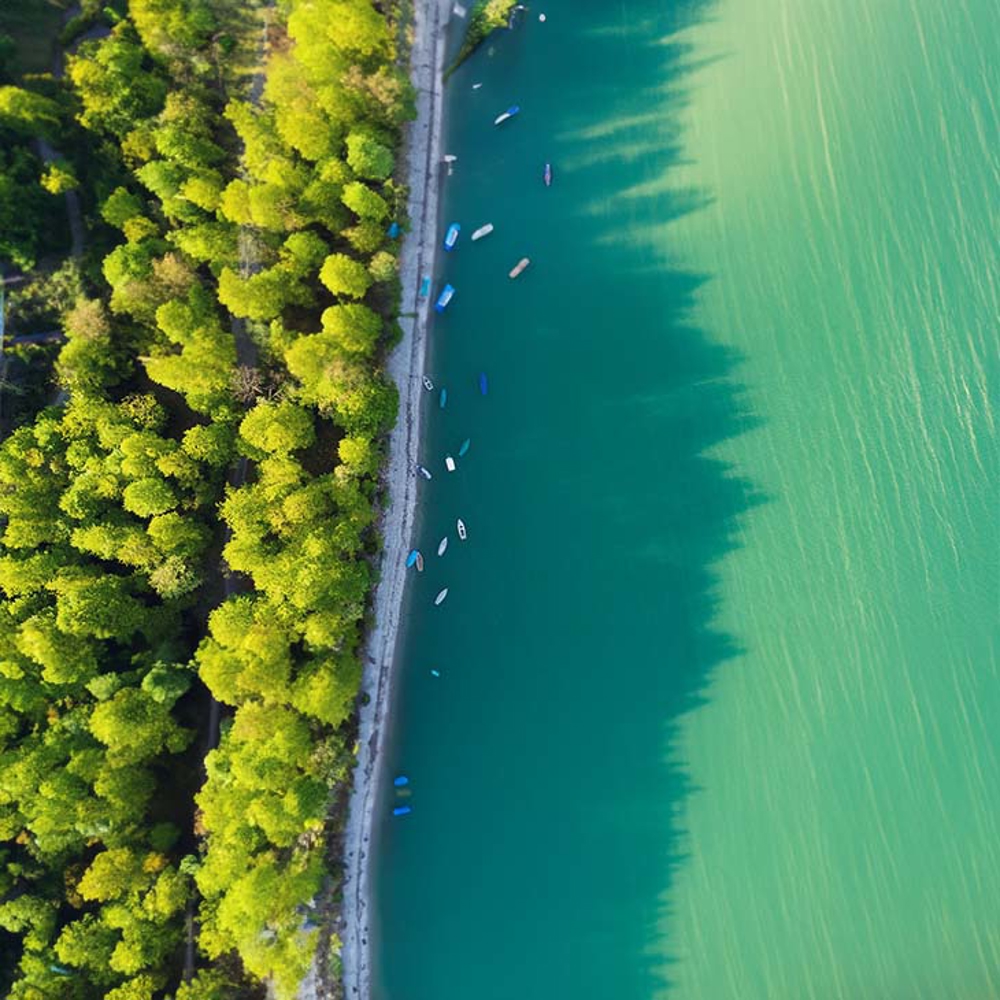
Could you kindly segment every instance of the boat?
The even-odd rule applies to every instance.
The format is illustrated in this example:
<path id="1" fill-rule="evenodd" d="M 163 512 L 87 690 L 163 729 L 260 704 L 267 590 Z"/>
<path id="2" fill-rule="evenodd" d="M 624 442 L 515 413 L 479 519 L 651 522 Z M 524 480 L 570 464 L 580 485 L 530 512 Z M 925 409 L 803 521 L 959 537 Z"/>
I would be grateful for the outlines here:
<path id="1" fill-rule="evenodd" d="M 512 105 L 504 112 L 497 116 L 494 122 L 495 125 L 499 125 L 510 118 L 519 113 L 520 108 L 516 105 Z"/>
<path id="2" fill-rule="evenodd" d="M 445 408 L 447 400 L 447 389 L 442 387 L 440 394 L 439 401 L 439 405 L 441 409 Z"/>
<path id="3" fill-rule="evenodd" d="M 460 540 L 464 541 L 467 537 L 467 531 L 465 523 L 462 519 L 458 519 L 456 523 L 457 532 Z"/>
<path id="4" fill-rule="evenodd" d="M 483 396 L 487 395 L 488 387 L 487 377 L 485 373 L 480 373 L 479 378 L 479 385 L 480 391 Z"/>
<path id="5" fill-rule="evenodd" d="M 398 238 L 400 231 L 400 227 L 398 221 L 393 221 L 387 231 L 387 236 L 392 239 Z"/>
<path id="6" fill-rule="evenodd" d="M 437 549 L 437 553 L 439 557 L 443 555 L 447 549 L 448 543 L 448 536 L 446 535 L 440 541 Z"/>
<path id="7" fill-rule="evenodd" d="M 492 223 L 487 223 L 474 231 L 471 238 L 474 241 L 478 240 L 494 231 L 494 227 Z"/>
<path id="8" fill-rule="evenodd" d="M 446 284 L 435 304 L 435 310 L 439 313 L 443 313 L 445 309 L 450 302 L 456 290 L 450 284 Z"/>
<path id="9" fill-rule="evenodd" d="M 414 549 L 408 555 L 406 562 L 406 568 L 410 568 L 416 563 L 417 559 L 420 554 L 418 550 Z"/>
<path id="10" fill-rule="evenodd" d="M 412 812 L 412 807 L 406 805 L 404 806 L 398 806 L 393 809 L 393 816 L 402 816 L 407 815 Z"/>
<path id="11" fill-rule="evenodd" d="M 543 178 L 546 187 L 551 186 L 552 180 L 552 168 L 550 163 L 546 163 L 544 167 Z"/>
<path id="12" fill-rule="evenodd" d="M 526 257 L 521 259 L 509 273 L 509 277 L 513 279 L 517 277 L 526 269 L 530 262 L 529 258 Z"/>
<path id="13" fill-rule="evenodd" d="M 439 671 L 435 669 L 431 669 L 430 672 L 432 676 L 436 677 L 440 677 L 440 673 Z"/>
<path id="14" fill-rule="evenodd" d="M 428 480 L 432 479 L 432 474 L 426 468 L 421 465 L 417 465 L 417 472 L 426 479 Z"/>
<path id="15" fill-rule="evenodd" d="M 432 380 L 428 376 L 423 376 L 422 381 L 424 388 L 429 391 L 432 391 L 434 387 Z"/>
<path id="16" fill-rule="evenodd" d="M 424 562 L 422 554 L 418 551 L 415 562 L 416 566 L 418 572 L 423 572 L 424 566 Z"/>
<path id="17" fill-rule="evenodd" d="M 444 248 L 447 252 L 453 250 L 457 242 L 461 226 L 457 223 L 452 223 L 448 228 L 444 242 Z"/>
<path id="18" fill-rule="evenodd" d="M 483 83 L 479 82 L 478 83 L 474 83 L 472 87 L 473 90 L 477 90 L 481 88 Z"/>
<path id="19" fill-rule="evenodd" d="M 464 457 L 468 451 L 471 444 L 471 439 L 466 439 L 461 445 L 458 453 L 460 457 Z"/>
<path id="20" fill-rule="evenodd" d="M 422 280 L 418 295 L 422 299 L 426 299 L 429 295 L 431 284 L 431 280 L 430 276 L 425 276 Z"/>
<path id="21" fill-rule="evenodd" d="M 405 786 L 409 784 L 409 778 L 405 775 L 400 775 L 395 778 L 394 779 L 393 783 L 395 787 L 401 787 Z"/>
<path id="22" fill-rule="evenodd" d="M 435 606 L 439 606 L 446 598 L 448 594 L 448 588 L 444 588 L 439 592 L 435 598 L 434 602 Z"/>
<path id="23" fill-rule="evenodd" d="M 455 472 L 456 464 L 454 459 L 451 455 L 447 455 L 445 459 L 445 464 L 448 472 Z"/>

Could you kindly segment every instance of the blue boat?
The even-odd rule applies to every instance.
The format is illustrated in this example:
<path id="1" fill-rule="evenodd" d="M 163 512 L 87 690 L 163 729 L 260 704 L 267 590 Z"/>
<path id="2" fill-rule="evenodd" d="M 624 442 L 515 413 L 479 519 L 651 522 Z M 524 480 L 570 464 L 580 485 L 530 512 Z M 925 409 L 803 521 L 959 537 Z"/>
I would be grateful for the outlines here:
<path id="1" fill-rule="evenodd" d="M 426 299 L 429 295 L 431 284 L 431 280 L 430 276 L 425 276 L 422 280 L 419 292 L 419 297 L 422 299 Z"/>
<path id="2" fill-rule="evenodd" d="M 409 781 L 408 777 L 404 775 L 400 775 L 395 778 L 393 783 L 395 787 L 403 787 L 408 785 Z"/>
<path id="3" fill-rule="evenodd" d="M 455 293 L 455 289 L 450 284 L 446 284 L 435 304 L 435 311 L 442 314 Z"/>
<path id="4" fill-rule="evenodd" d="M 401 806 L 393 808 L 393 816 L 403 816 L 408 814 L 412 812 L 412 808 L 409 806 Z"/>
<path id="5" fill-rule="evenodd" d="M 440 393 L 439 404 L 441 409 L 445 408 L 447 400 L 447 388 L 442 388 Z"/>
<path id="6" fill-rule="evenodd" d="M 510 118 L 519 113 L 520 107 L 515 105 L 509 107 L 506 111 L 502 113 L 495 119 L 494 124 L 499 125 Z"/>
<path id="7" fill-rule="evenodd" d="M 457 241 L 461 227 L 458 223 L 452 223 L 448 228 L 444 242 L 444 248 L 447 252 L 453 250 Z"/>
<path id="8" fill-rule="evenodd" d="M 459 457 L 463 457 L 468 451 L 471 444 L 471 439 L 466 439 L 462 444 L 460 448 L 458 453 Z"/>
<path id="9" fill-rule="evenodd" d="M 398 222 L 393 221 L 389 227 L 387 231 L 387 235 L 392 239 L 396 239 L 399 235 L 400 229 Z"/>
<path id="10" fill-rule="evenodd" d="M 550 163 L 545 163 L 543 174 L 543 179 L 546 187 L 550 186 L 552 182 L 552 168 Z"/>
<path id="11" fill-rule="evenodd" d="M 418 550 L 414 549 L 409 554 L 406 561 L 406 568 L 411 568 L 417 561 L 418 557 L 420 554 Z"/>
<path id="12" fill-rule="evenodd" d="M 486 373 L 480 373 L 479 378 L 479 383 L 480 391 L 483 396 L 487 396 L 488 386 Z"/>

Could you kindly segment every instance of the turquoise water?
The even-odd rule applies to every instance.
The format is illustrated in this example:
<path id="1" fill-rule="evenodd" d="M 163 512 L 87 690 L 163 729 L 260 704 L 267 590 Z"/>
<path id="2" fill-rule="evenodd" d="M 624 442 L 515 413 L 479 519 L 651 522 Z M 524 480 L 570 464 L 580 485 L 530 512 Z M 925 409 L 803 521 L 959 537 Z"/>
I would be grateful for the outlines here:
<path id="1" fill-rule="evenodd" d="M 376 835 L 376 1000 L 843 998 L 982 998 L 1000 995 L 1000 686 L 998 682 L 997 372 L 997 77 L 992 5 L 808 0 L 723 0 L 718 4 L 554 3 L 476 55 L 449 83 L 445 147 L 460 158 L 444 187 L 442 224 L 462 222 L 460 247 L 438 263 L 458 294 L 433 331 L 429 370 L 450 396 L 443 412 L 428 393 L 423 461 L 436 475 L 421 491 L 418 540 L 428 567 L 409 587 L 389 765 L 410 775 L 412 815 L 393 821 L 389 789 Z M 451 476 L 442 462 L 468 436 L 472 447 Z M 492 117 L 516 101 L 522 114 L 496 129 Z M 497 232 L 474 245 L 467 236 L 488 220 Z M 533 263 L 516 282 L 506 273 L 522 255 Z M 552 189 L 540 181 L 546 159 L 556 170 Z M 455 518 L 468 522 L 468 542 L 455 538 Z M 489 396 L 478 394 L 478 372 L 489 373 Z"/>

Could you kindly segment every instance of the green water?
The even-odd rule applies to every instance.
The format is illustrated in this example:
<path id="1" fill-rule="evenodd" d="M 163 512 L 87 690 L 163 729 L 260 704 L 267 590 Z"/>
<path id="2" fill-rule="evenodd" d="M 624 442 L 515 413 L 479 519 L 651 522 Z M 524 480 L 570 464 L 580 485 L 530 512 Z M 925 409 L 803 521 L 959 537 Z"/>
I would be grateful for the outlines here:
<path id="1" fill-rule="evenodd" d="M 444 220 L 463 222 L 463 241 L 439 266 L 459 292 L 433 333 L 430 371 L 450 392 L 444 412 L 428 397 L 424 460 L 436 473 L 422 493 L 418 538 L 429 566 L 410 586 L 389 766 L 411 776 L 413 815 L 377 826 L 375 1000 L 764 1000 L 986 1000 L 1000 995 L 1000 558 L 998 437 L 997 148 L 995 6 L 987 0 L 722 0 L 718 4 L 554 2 L 451 79 L 445 147 L 460 158 L 444 189 Z M 468 436 L 473 446 L 453 476 L 442 462 Z M 491 118 L 516 100 L 522 115 L 496 130 Z M 497 232 L 474 246 L 466 237 L 486 220 Z M 524 254 L 533 264 L 515 283 L 505 273 Z M 557 172 L 549 191 L 539 179 L 545 159 Z M 468 543 L 454 537 L 456 516 L 469 523 Z M 481 369 L 491 378 L 487 398 L 475 386 Z"/>

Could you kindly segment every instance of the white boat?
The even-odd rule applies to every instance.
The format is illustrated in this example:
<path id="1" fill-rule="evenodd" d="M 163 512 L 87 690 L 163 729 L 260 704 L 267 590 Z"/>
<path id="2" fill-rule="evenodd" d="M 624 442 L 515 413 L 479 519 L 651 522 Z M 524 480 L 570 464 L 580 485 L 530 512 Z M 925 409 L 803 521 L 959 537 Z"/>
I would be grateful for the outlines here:
<path id="1" fill-rule="evenodd" d="M 471 238 L 474 242 L 475 241 L 493 232 L 494 228 L 493 223 L 487 223 L 474 231 Z"/>
<path id="2" fill-rule="evenodd" d="M 448 536 L 444 536 L 441 540 L 438 546 L 437 551 L 438 556 L 442 556 L 445 552 L 448 546 Z"/>
<path id="3" fill-rule="evenodd" d="M 531 260 L 526 257 L 521 259 L 509 273 L 509 277 L 513 279 L 520 275 L 527 267 Z"/>
<path id="4" fill-rule="evenodd" d="M 478 83 L 474 83 L 472 87 L 473 90 L 477 90 L 481 88 L 483 83 L 479 82 Z"/>
<path id="5" fill-rule="evenodd" d="M 456 525 L 459 538 L 464 541 L 467 537 L 467 531 L 465 523 L 462 519 L 458 519 Z"/>
<path id="6" fill-rule="evenodd" d="M 417 465 L 417 472 L 426 479 L 428 480 L 432 479 L 432 475 L 429 470 L 421 465 Z"/>
<path id="7" fill-rule="evenodd" d="M 444 588 L 439 592 L 435 598 L 434 602 L 435 606 L 439 605 L 444 601 L 448 594 L 448 588 Z"/>
<path id="8" fill-rule="evenodd" d="M 448 472 L 452 472 L 455 471 L 456 465 L 454 458 L 450 455 L 447 455 L 445 459 L 445 464 Z"/>
<path id="9" fill-rule="evenodd" d="M 424 387 L 427 391 L 433 391 L 434 385 L 431 379 L 426 376 L 422 376 L 422 383 Z"/>

